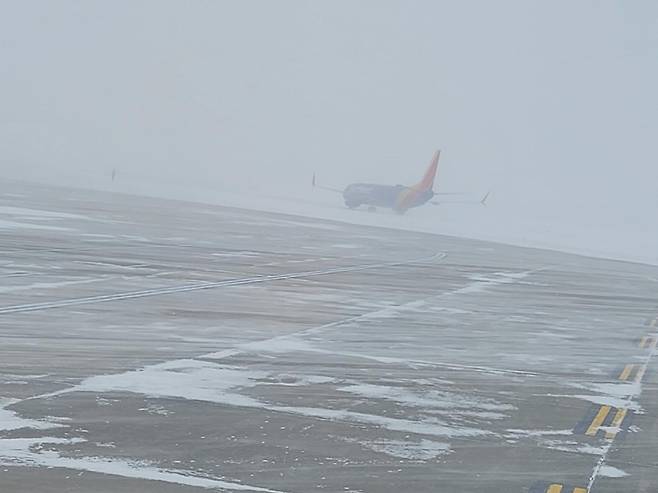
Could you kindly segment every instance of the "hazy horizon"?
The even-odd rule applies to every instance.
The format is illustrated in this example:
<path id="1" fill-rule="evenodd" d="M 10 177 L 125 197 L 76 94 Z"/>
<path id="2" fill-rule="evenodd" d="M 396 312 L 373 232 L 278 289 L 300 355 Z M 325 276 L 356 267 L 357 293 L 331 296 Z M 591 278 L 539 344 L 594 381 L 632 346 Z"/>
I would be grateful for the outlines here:
<path id="1" fill-rule="evenodd" d="M 608 243 L 627 257 L 658 261 L 658 235 L 653 233 L 658 169 L 653 162 L 653 137 L 658 133 L 655 56 L 658 48 L 658 5 L 652 2 L 437 2 L 365 1 L 361 2 L 259 1 L 233 2 L 63 2 L 2 2 L 0 55 L 2 59 L 0 138 L 0 171 L 3 177 L 231 203 L 236 192 L 257 208 L 262 195 L 278 195 L 340 205 L 340 199 L 313 193 L 308 184 L 314 170 L 328 184 L 340 187 L 352 181 L 412 184 L 420 176 L 435 149 L 442 149 L 439 189 L 464 191 L 478 197 L 490 188 L 496 193 L 487 211 L 432 207 L 411 212 L 406 220 L 427 230 L 517 242 L 525 235 L 529 244 L 567 244 L 585 251 L 606 249 Z M 300 203 L 298 212 L 313 215 L 307 204 Z M 110 183 L 111 169 L 118 169 L 117 182 Z"/>

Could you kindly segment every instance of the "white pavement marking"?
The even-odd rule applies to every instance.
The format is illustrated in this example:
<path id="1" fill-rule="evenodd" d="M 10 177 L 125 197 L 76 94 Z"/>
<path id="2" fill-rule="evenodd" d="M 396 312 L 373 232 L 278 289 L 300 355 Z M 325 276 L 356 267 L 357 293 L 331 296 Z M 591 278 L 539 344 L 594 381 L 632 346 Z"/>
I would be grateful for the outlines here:
<path id="1" fill-rule="evenodd" d="M 441 260 L 448 255 L 440 252 L 427 257 L 375 264 L 369 264 L 312 271 L 306 271 L 288 274 L 268 275 L 237 279 L 231 279 L 222 281 L 197 283 L 163 288 L 86 297 L 48 302 L 9 306 L 0 308 L 0 315 L 6 314 L 26 312 L 88 304 L 148 297 L 187 292 L 220 288 L 225 287 L 268 282 L 273 281 L 315 277 L 333 274 L 368 270 L 386 267 L 405 265 L 418 262 L 425 262 L 435 260 Z"/>

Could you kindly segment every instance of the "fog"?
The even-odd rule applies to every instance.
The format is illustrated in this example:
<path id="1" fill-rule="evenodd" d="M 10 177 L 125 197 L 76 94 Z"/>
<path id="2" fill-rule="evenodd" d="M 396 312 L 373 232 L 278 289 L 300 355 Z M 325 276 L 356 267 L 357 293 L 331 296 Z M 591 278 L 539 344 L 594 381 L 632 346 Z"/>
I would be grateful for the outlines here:
<path id="1" fill-rule="evenodd" d="M 655 141 L 658 109 L 658 4 L 651 1 L 453 1 L 120 1 L 3 1 L 0 22 L 0 180 L 16 179 L 196 200 L 487 239 L 658 263 L 658 233 L 654 224 L 658 203 Z M 340 187 L 354 181 L 411 184 L 420 178 L 434 150 L 442 149 L 438 190 L 466 192 L 475 199 L 493 189 L 489 207 L 450 205 L 414 209 L 404 216 L 343 210 L 341 197 L 309 187 L 313 171 L 325 184 Z"/>

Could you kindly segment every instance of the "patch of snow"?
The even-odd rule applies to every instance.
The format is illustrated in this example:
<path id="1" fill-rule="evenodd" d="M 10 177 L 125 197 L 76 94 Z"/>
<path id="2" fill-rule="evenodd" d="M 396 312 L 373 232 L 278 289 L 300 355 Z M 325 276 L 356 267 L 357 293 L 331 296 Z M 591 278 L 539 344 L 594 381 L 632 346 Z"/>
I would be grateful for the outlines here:
<path id="1" fill-rule="evenodd" d="M 337 379 L 330 377 L 315 375 L 292 375 L 283 374 L 275 376 L 277 377 L 270 382 L 272 385 L 291 386 L 306 386 L 316 384 L 321 384 L 336 383 Z"/>
<path id="2" fill-rule="evenodd" d="M 601 456 L 605 454 L 606 450 L 606 446 L 596 447 L 589 445 L 583 445 L 576 442 L 556 440 L 547 440 L 540 442 L 540 445 L 548 449 L 573 453 L 579 453 L 589 455 Z"/>
<path id="3" fill-rule="evenodd" d="M 550 395 L 553 397 L 568 397 L 587 401 L 599 405 L 605 405 L 619 409 L 630 409 L 637 413 L 643 412 L 639 403 L 635 401 L 622 398 L 615 397 L 579 394 L 580 395 Z"/>
<path id="4" fill-rule="evenodd" d="M 434 419 L 413 420 L 393 418 L 344 410 L 305 407 L 279 406 L 266 405 L 261 407 L 269 410 L 335 421 L 349 422 L 374 425 L 388 430 L 418 434 L 446 437 L 470 437 L 492 435 L 492 432 L 477 428 L 457 426 L 451 426 Z"/>
<path id="5" fill-rule="evenodd" d="M 603 465 L 599 470 L 599 476 L 603 477 L 612 478 L 620 478 L 629 476 L 629 474 L 622 470 L 608 465 Z"/>
<path id="6" fill-rule="evenodd" d="M 506 431 L 515 437 L 532 437 L 555 436 L 562 436 L 573 435 L 573 430 L 535 430 L 513 429 L 509 429 Z"/>
<path id="7" fill-rule="evenodd" d="M 0 439 L 0 464 L 7 466 L 40 466 L 56 468 L 62 468 L 99 473 L 129 478 L 159 481 L 175 484 L 212 489 L 220 489 L 236 491 L 247 491 L 265 493 L 283 493 L 279 491 L 232 482 L 190 475 L 189 471 L 165 470 L 136 461 L 128 461 L 115 458 L 111 459 L 105 459 L 93 457 L 79 458 L 63 457 L 53 450 L 44 450 L 43 445 L 71 444 L 85 442 L 80 439 L 46 438 L 20 438 L 18 439 Z"/>
<path id="8" fill-rule="evenodd" d="M 69 228 L 41 225 L 29 223 L 20 222 L 5 220 L 0 219 L 0 229 L 34 229 L 54 231 L 71 231 L 71 229 Z"/>
<path id="9" fill-rule="evenodd" d="M 259 407 L 260 403 L 251 398 L 234 393 L 228 393 L 229 388 L 252 387 L 258 384 L 258 380 L 267 378 L 269 374 L 261 371 L 244 370 L 203 361 L 185 359 L 167 362 L 119 374 L 93 376 L 84 380 L 75 387 L 50 394 L 52 396 L 73 392 L 127 392 L 162 398 L 169 397 L 230 404 L 238 406 Z"/>
<path id="10" fill-rule="evenodd" d="M 104 234 L 99 234 L 85 233 L 80 235 L 83 237 L 93 238 L 102 239 L 115 239 L 116 237 L 112 235 Z"/>
<path id="11" fill-rule="evenodd" d="M 233 252 L 223 252 L 213 253 L 210 255 L 217 257 L 241 258 L 243 257 L 247 258 L 256 257 L 262 255 L 258 252 L 250 251 L 237 251 Z"/>
<path id="12" fill-rule="evenodd" d="M 487 435 L 492 433 L 481 429 L 448 425 L 433 418 L 418 420 L 399 419 L 339 409 L 331 409 L 277 405 L 255 399 L 230 390 L 257 386 L 273 375 L 262 371 L 248 370 L 225 366 L 210 362 L 187 359 L 167 362 L 119 374 L 95 376 L 86 379 L 74 387 L 41 396 L 50 397 L 75 392 L 128 392 L 158 398 L 177 398 L 210 402 L 228 405 L 262 409 L 278 412 L 336 421 L 362 423 L 397 431 L 429 435 L 467 437 Z"/>
<path id="13" fill-rule="evenodd" d="M 11 431 L 26 428 L 40 430 L 44 430 L 62 427 L 61 425 L 47 421 L 43 421 L 21 418 L 13 411 L 6 409 L 6 407 L 18 401 L 10 399 L 0 399 L 0 431 Z"/>
<path id="14" fill-rule="evenodd" d="M 175 413 L 166 409 L 162 406 L 154 404 L 149 404 L 147 407 L 138 409 L 140 411 L 144 411 L 152 415 L 168 416 Z"/>
<path id="15" fill-rule="evenodd" d="M 571 387 L 583 389 L 612 397 L 621 398 L 626 398 L 630 396 L 638 396 L 641 391 L 641 385 L 637 382 L 617 382 L 613 383 L 568 383 Z"/>
<path id="16" fill-rule="evenodd" d="M 490 411 L 510 411 L 516 409 L 513 405 L 500 403 L 492 399 L 488 399 L 451 392 L 433 390 L 427 392 L 419 393 L 400 387 L 366 384 L 355 384 L 338 388 L 339 391 L 348 392 L 371 399 L 383 399 L 414 407 L 449 409 L 464 409 L 468 410 L 479 409 Z"/>
<path id="17" fill-rule="evenodd" d="M 0 293 L 5 293 L 23 291 L 29 291 L 35 289 L 46 289 L 59 288 L 67 286 L 107 281 L 107 278 L 98 278 L 94 279 L 84 279 L 68 281 L 50 282 L 39 282 L 26 285 L 8 286 L 0 286 Z"/>
<path id="18" fill-rule="evenodd" d="M 49 376 L 49 374 L 21 375 L 17 374 L 1 373 L 0 371 L 0 377 L 8 379 L 29 380 L 33 380 L 38 379 L 45 378 Z M 0 401 L 1 403 L 1 398 Z"/>
<path id="19" fill-rule="evenodd" d="M 5 215 L 27 218 L 48 219 L 88 219 L 88 217 L 76 214 L 72 214 L 61 212 L 49 211 L 8 206 L 0 206 L 0 214 Z"/>
<path id="20" fill-rule="evenodd" d="M 383 453 L 398 458 L 417 461 L 427 461 L 447 454 L 451 452 L 450 444 L 423 439 L 419 442 L 386 440 L 363 442 L 357 442 L 362 446 L 376 452 Z"/>

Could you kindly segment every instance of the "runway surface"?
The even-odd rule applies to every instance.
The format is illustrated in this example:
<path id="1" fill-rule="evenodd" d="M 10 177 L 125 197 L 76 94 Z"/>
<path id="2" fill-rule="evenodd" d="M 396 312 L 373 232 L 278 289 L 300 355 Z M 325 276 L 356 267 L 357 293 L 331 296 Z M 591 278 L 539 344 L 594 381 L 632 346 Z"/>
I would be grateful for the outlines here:
<path id="1" fill-rule="evenodd" d="M 2 183 L 0 189 L 0 492 L 180 493 L 213 490 L 267 492 L 482 492 L 581 493 L 658 492 L 658 268 L 482 242 L 196 204 L 101 193 Z"/>

